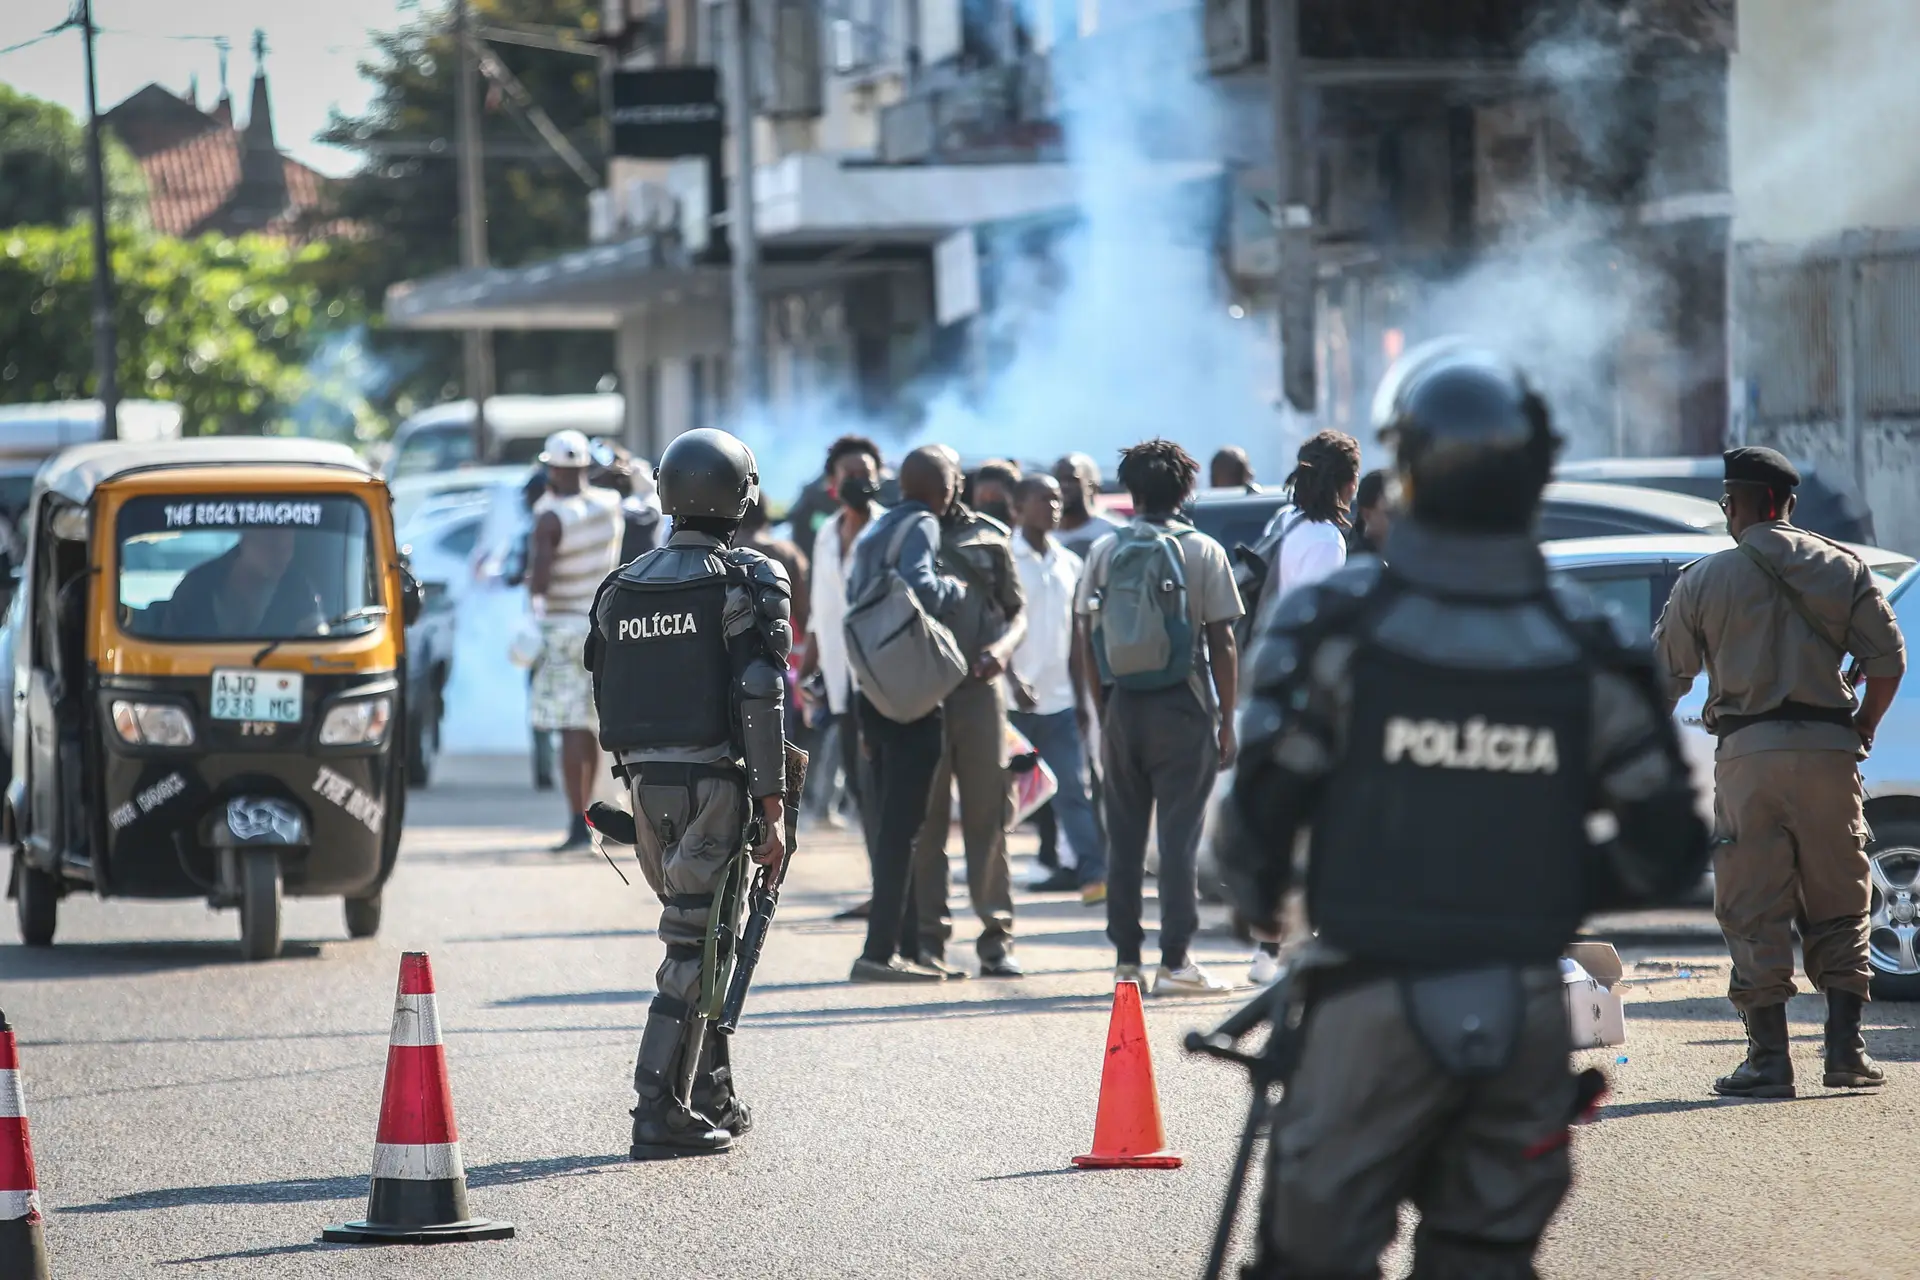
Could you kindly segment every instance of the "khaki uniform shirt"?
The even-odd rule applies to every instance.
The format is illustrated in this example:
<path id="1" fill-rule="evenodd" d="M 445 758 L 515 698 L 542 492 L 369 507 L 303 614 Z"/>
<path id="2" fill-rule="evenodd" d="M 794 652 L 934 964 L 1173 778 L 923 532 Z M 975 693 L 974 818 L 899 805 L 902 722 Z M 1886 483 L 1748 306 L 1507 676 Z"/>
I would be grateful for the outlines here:
<path id="1" fill-rule="evenodd" d="M 970 666 L 978 660 L 985 648 L 1018 631 L 1011 644 L 1016 646 L 1025 632 L 1024 593 L 1014 562 L 1008 527 L 989 516 L 969 511 L 953 526 L 943 522 L 937 558 L 940 571 L 960 579 L 964 585 L 961 601 L 945 619 Z M 964 560 L 971 577 L 956 567 L 956 560 Z M 974 578 L 992 589 L 984 591 L 975 585 Z"/>
<path id="2" fill-rule="evenodd" d="M 1818 637 L 1768 576 L 1737 547 L 1703 558 L 1683 570 L 1654 632 L 1656 656 L 1669 702 L 1682 698 L 1704 666 L 1710 682 L 1703 723 L 1713 732 L 1722 716 L 1750 716 L 1774 710 L 1786 702 L 1852 710 L 1854 697 L 1841 672 L 1840 646 L 1857 661 L 1867 677 L 1904 675 L 1905 644 L 1892 612 L 1866 565 L 1843 546 L 1777 520 L 1750 527 L 1740 540 L 1761 553 L 1800 594 L 1826 634 Z M 1847 725 L 1805 721 L 1765 721 L 1721 737 L 1716 756 L 1723 760 L 1768 750 L 1860 750 L 1859 736 Z"/>

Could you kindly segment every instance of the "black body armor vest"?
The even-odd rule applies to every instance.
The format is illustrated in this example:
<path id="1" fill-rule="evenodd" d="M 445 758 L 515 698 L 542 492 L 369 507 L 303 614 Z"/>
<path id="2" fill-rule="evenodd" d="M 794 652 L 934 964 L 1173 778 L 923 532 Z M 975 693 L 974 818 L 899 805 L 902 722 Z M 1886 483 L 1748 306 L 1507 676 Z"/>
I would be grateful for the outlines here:
<path id="1" fill-rule="evenodd" d="M 1324 939 L 1359 959 L 1418 966 L 1487 963 L 1552 963 L 1573 936 L 1585 912 L 1592 672 L 1585 661 L 1534 669 L 1480 670 L 1441 666 L 1388 650 L 1362 636 L 1351 667 L 1353 700 L 1345 757 L 1331 775 L 1314 825 L 1308 883 L 1309 914 Z"/>
<path id="2" fill-rule="evenodd" d="M 647 581 L 643 568 L 658 551 L 646 554 L 616 574 L 602 589 L 593 614 L 601 648 L 593 675 L 601 747 L 611 752 L 719 744 L 733 738 L 732 669 L 724 627 L 728 571 L 718 552 L 705 558 L 701 572 L 677 581 Z"/>

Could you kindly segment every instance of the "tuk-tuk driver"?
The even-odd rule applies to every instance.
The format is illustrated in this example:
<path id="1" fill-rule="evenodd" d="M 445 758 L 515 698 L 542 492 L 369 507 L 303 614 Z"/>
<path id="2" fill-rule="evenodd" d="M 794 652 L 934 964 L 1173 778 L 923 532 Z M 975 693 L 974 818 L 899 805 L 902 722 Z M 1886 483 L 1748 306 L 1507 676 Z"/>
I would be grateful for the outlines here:
<path id="1" fill-rule="evenodd" d="M 233 549 L 188 571 L 177 586 L 167 610 L 168 630 L 177 634 L 207 634 L 219 637 L 266 637 L 298 634 L 316 627 L 327 617 L 317 588 L 304 572 L 292 567 L 297 537 L 294 529 L 269 527 L 244 529 Z"/>

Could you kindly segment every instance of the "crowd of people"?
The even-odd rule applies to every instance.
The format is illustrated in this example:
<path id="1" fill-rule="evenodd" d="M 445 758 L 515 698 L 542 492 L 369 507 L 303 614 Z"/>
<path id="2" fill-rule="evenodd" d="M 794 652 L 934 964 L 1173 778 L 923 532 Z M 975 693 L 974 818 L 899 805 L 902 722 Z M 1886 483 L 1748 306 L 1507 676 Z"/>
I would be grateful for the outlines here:
<path id="1" fill-rule="evenodd" d="M 1213 993 L 1229 988 L 1188 953 L 1198 923 L 1199 851 L 1217 774 L 1232 763 L 1239 660 L 1236 627 L 1248 607 L 1226 549 L 1182 518 L 1202 471 L 1179 444 L 1155 439 L 1121 452 L 1115 470 L 1131 516 L 1117 519 L 1103 496 L 1101 466 L 1087 454 L 1069 454 L 1043 470 L 996 458 L 966 470 L 953 449 L 923 446 L 890 471 L 876 442 L 850 434 L 829 446 L 821 477 L 792 511 L 792 553 L 760 547 L 786 564 L 809 614 L 798 669 L 800 726 L 829 767 L 814 770 L 809 801 L 813 821 L 859 824 L 872 868 L 873 896 L 842 914 L 868 920 L 867 942 L 851 973 L 855 981 L 937 982 L 970 976 L 949 958 L 948 839 L 956 802 L 969 902 L 979 919 L 978 974 L 989 979 L 1018 977 L 1007 832 L 1016 770 L 1041 761 L 1054 782 L 1051 798 L 1032 815 L 1042 873 L 1030 891 L 1075 894 L 1086 907 L 1104 909 L 1117 972 L 1161 993 Z M 1256 550 L 1272 567 L 1246 594 L 1274 601 L 1334 571 L 1354 547 L 1376 547 L 1387 526 L 1380 476 L 1368 476 L 1370 506 L 1358 504 L 1359 447 L 1352 437 L 1326 431 L 1307 442 L 1285 484 L 1291 497 Z M 901 724 L 863 697 L 842 630 L 849 606 L 891 575 L 908 583 L 926 614 L 950 631 L 967 666 L 967 676 L 921 719 Z M 1145 580 L 1164 581 L 1174 599 L 1156 669 L 1116 674 L 1107 658 L 1119 629 L 1108 601 L 1133 601 Z M 1158 837 L 1159 965 L 1146 982 L 1142 901 L 1150 831 Z M 1227 448 L 1210 460 L 1212 487 L 1258 488 L 1245 451 Z M 1261 945 L 1250 962 L 1249 981 L 1270 982 L 1278 968 L 1276 948 Z"/>
<path id="2" fill-rule="evenodd" d="M 867 920 L 868 938 L 851 976 L 857 981 L 949 982 L 971 974 L 950 958 L 948 843 L 956 807 L 980 977 L 1018 978 L 1009 831 L 1016 771 L 1044 763 L 1053 793 L 1028 819 L 1038 833 L 1041 874 L 1029 891 L 1075 894 L 1088 909 L 1104 909 L 1117 972 L 1161 993 L 1213 993 L 1229 988 L 1188 953 L 1198 923 L 1199 851 L 1217 774 L 1232 765 L 1240 647 L 1254 607 L 1268 608 L 1335 571 L 1352 551 L 1379 549 L 1388 520 L 1382 472 L 1361 476 L 1359 446 L 1351 436 L 1327 430 L 1305 442 L 1284 485 L 1288 498 L 1252 554 L 1259 576 L 1236 575 L 1228 550 L 1181 517 L 1201 478 L 1200 464 L 1175 442 L 1154 439 L 1120 452 L 1115 470 L 1130 515 L 1123 519 L 1104 496 L 1101 464 L 1082 452 L 1032 471 L 1000 458 L 966 469 L 952 448 L 921 446 L 891 468 L 876 441 L 852 434 L 831 443 L 820 475 L 789 512 L 788 538 L 776 537 L 764 497 L 749 504 L 735 541 L 781 564 L 791 584 L 796 686 L 789 731 L 817 757 L 806 796 L 808 821 L 859 828 L 871 865 L 873 894 L 841 915 Z M 561 850 L 589 841 L 581 819 L 604 761 L 594 740 L 591 689 L 579 656 L 593 590 L 634 543 L 633 500 L 616 482 L 632 468 L 597 466 L 585 439 L 564 431 L 549 441 L 532 510 L 526 577 L 537 639 L 530 638 L 534 731 L 556 734 L 570 823 Z M 951 634 L 968 670 L 931 713 L 909 724 L 891 720 L 861 694 L 843 628 L 850 602 L 892 574 L 908 582 L 926 614 Z M 1115 674 L 1108 657 L 1120 629 L 1107 602 L 1135 601 L 1150 578 L 1169 587 L 1159 668 Z M 1146 982 L 1142 914 L 1150 832 L 1158 838 L 1159 966 Z M 1229 447 L 1212 456 L 1205 475 L 1214 488 L 1259 489 L 1245 450 Z M 1278 972 L 1277 946 L 1258 945 L 1247 978 L 1261 985 Z"/>

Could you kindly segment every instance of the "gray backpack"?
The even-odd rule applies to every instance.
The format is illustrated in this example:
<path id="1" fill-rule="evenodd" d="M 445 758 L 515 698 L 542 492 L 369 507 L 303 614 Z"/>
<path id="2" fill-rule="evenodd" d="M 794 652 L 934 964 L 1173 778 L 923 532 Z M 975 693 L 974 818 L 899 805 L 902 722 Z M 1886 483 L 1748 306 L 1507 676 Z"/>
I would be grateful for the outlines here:
<path id="1" fill-rule="evenodd" d="M 859 691 L 884 715 L 900 724 L 919 720 L 934 711 L 965 679 L 969 670 L 953 633 L 930 615 L 896 566 L 902 544 L 915 519 L 903 518 L 891 538 L 885 554 L 885 568 L 850 605 L 842 625 Z"/>

